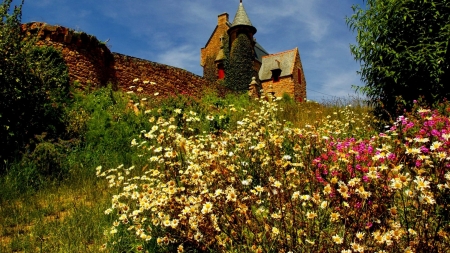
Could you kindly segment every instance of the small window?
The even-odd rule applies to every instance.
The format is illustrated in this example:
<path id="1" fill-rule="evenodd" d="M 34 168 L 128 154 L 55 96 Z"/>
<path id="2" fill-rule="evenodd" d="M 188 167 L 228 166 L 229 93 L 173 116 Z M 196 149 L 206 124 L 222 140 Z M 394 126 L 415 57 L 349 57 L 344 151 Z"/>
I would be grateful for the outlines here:
<path id="1" fill-rule="evenodd" d="M 273 70 L 272 71 L 272 81 L 274 82 L 278 82 L 280 79 L 281 69 L 275 69 Z"/>

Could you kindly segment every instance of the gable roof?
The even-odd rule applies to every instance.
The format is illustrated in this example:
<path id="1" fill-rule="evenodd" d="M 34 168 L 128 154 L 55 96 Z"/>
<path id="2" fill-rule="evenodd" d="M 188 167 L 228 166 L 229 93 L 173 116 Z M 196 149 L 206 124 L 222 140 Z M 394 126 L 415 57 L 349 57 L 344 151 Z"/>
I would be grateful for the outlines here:
<path id="1" fill-rule="evenodd" d="M 294 48 L 294 49 L 274 54 L 270 54 L 262 57 L 262 65 L 259 71 L 259 78 L 261 81 L 268 80 L 272 79 L 272 70 L 277 69 L 281 69 L 280 77 L 288 76 L 293 74 L 295 63 L 296 57 L 299 57 L 298 48 Z"/>
<path id="2" fill-rule="evenodd" d="M 209 38 L 207 42 L 206 43 L 204 48 L 206 48 L 209 43 L 211 40 L 214 34 L 218 28 L 218 25 L 216 25 L 216 26 Z M 226 24 L 228 27 L 229 28 L 231 27 L 231 23 L 227 21 Z"/>

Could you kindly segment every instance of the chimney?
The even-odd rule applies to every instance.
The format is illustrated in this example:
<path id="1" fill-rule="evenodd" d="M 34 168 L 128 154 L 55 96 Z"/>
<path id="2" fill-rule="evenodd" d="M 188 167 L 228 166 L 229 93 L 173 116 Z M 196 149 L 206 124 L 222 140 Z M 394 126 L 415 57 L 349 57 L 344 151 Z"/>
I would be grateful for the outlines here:
<path id="1" fill-rule="evenodd" d="M 228 22 L 229 18 L 229 17 L 228 13 L 223 13 L 219 15 L 218 16 L 218 25 L 226 24 Z"/>

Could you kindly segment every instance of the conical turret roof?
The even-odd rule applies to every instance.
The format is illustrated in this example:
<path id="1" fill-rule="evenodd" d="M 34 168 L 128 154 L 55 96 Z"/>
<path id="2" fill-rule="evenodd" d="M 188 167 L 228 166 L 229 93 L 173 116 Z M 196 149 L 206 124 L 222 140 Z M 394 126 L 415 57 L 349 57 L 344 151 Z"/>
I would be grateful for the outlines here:
<path id="1" fill-rule="evenodd" d="M 247 14 L 241 1 L 239 5 L 239 7 L 236 14 L 231 26 L 232 27 L 238 26 L 241 25 L 249 26 L 253 27 L 253 26 Z"/>

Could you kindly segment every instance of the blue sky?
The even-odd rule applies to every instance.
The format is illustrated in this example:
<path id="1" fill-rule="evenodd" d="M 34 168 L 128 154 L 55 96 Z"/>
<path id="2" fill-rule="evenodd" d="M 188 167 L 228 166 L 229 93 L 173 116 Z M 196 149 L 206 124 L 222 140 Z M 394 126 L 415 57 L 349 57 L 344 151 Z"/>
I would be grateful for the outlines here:
<path id="1" fill-rule="evenodd" d="M 26 0 L 23 9 L 22 22 L 40 21 L 55 25 L 59 25 L 82 31 L 95 36 L 102 41 L 108 40 L 107 44 L 112 51 L 185 69 L 199 75 L 203 75 L 200 63 L 200 48 L 204 47 L 217 23 L 217 15 L 228 12 L 232 21 L 239 5 L 239 0 L 75 0 Z M 356 95 L 351 85 L 362 85 L 358 73 L 359 65 L 350 53 L 349 45 L 355 43 L 355 34 L 349 30 L 345 22 L 345 17 L 352 14 L 351 5 L 362 4 L 362 0 L 342 0 L 336 1 L 324 0 L 243 0 L 243 4 L 252 23 L 258 30 L 254 38 L 271 54 L 299 47 L 301 58 L 307 83 L 307 98 L 318 101 L 325 99 L 333 99 L 334 96 L 347 98 Z"/>

